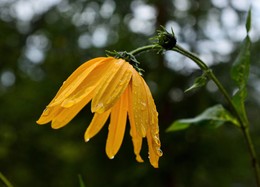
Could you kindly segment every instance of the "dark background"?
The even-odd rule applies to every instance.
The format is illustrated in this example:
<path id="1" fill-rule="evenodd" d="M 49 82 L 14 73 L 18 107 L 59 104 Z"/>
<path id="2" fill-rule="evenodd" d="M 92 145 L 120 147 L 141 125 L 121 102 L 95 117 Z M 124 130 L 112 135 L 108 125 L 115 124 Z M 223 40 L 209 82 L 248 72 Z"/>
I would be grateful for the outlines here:
<path id="1" fill-rule="evenodd" d="M 169 133 L 165 132 L 175 119 L 193 117 L 209 107 L 221 102 L 225 107 L 225 101 L 211 81 L 202 89 L 187 93 L 183 93 L 201 73 L 191 61 L 174 52 L 167 52 L 162 55 L 150 52 L 137 57 L 145 71 L 144 76 L 153 94 L 159 114 L 160 135 L 164 154 L 159 163 L 159 169 L 152 168 L 147 157 L 147 144 L 143 144 L 142 153 L 145 163 L 141 164 L 135 161 L 128 127 L 121 149 L 112 161 L 107 158 L 105 151 L 107 128 L 103 128 L 101 132 L 87 144 L 83 140 L 84 132 L 91 120 L 92 116 L 88 104 L 64 129 L 52 130 L 49 124 L 40 126 L 35 123 L 45 107 L 54 96 L 62 83 L 80 64 L 92 58 L 105 55 L 105 50 L 130 51 L 141 46 L 150 44 L 149 40 L 163 24 L 168 30 L 173 27 L 179 44 L 198 55 L 211 67 L 231 94 L 236 88 L 229 75 L 231 65 L 239 51 L 240 44 L 246 34 L 244 25 L 249 4 L 247 0 L 214 0 L 210 1 L 166 0 L 129 1 L 115 0 L 96 1 L 82 0 L 0 0 L 0 170 L 11 182 L 14 186 L 61 187 L 79 186 L 78 176 L 81 175 L 87 187 L 119 186 L 194 187 L 243 187 L 254 186 L 254 178 L 246 146 L 240 131 L 229 124 L 217 129 L 212 128 L 192 127 L 184 131 Z M 252 136 L 258 153 L 260 144 L 259 132 L 260 110 L 259 112 L 260 75 L 259 70 L 260 4 L 255 0 L 252 5 L 252 63 L 246 105 L 251 125 Z"/>

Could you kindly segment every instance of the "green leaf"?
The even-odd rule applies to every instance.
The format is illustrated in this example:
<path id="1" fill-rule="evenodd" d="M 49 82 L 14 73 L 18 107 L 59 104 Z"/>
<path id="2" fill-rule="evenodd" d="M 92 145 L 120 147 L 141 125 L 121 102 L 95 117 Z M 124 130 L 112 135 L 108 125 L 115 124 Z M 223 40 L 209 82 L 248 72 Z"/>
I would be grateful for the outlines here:
<path id="1" fill-rule="evenodd" d="M 248 37 L 247 35 L 242 44 L 240 52 L 234 63 L 231 71 L 231 75 L 233 79 L 236 83 L 239 88 L 240 89 L 244 89 L 247 83 L 249 74 L 250 60 L 250 56 L 251 56 L 250 52 L 250 48 L 251 44 L 249 36 Z"/>
<path id="2" fill-rule="evenodd" d="M 246 28 L 248 34 L 251 28 L 251 6 L 248 12 L 246 23 Z"/>
<path id="3" fill-rule="evenodd" d="M 80 174 L 78 175 L 80 187 L 85 187 L 85 185 L 81 175 Z"/>
<path id="4" fill-rule="evenodd" d="M 249 75 L 250 63 L 251 54 L 250 51 L 251 43 L 249 35 L 247 35 L 243 42 L 241 46 L 241 49 L 239 54 L 235 61 L 231 70 L 231 76 L 237 85 L 238 86 L 238 90 L 234 95 L 232 98 L 233 103 L 236 108 L 236 109 L 242 117 L 243 121 L 247 122 L 247 116 L 244 103 L 247 96 L 247 88 L 246 88 L 248 80 Z M 250 29 L 251 21 L 251 10 L 250 8 L 248 15 L 246 25 L 247 33 Z"/>
<path id="5" fill-rule="evenodd" d="M 188 92 L 195 89 L 199 88 L 203 86 L 207 83 L 207 77 L 205 73 L 203 74 L 199 77 L 196 78 L 193 84 L 190 88 L 186 89 L 185 92 Z"/>
<path id="6" fill-rule="evenodd" d="M 209 108 L 196 117 L 188 119 L 181 119 L 174 122 L 166 131 L 176 131 L 183 130 L 189 127 L 194 124 L 199 125 L 210 125 L 214 127 L 218 127 L 228 122 L 229 122 L 234 125 L 239 127 L 239 124 L 237 120 L 221 105 L 216 105 L 214 106 Z"/>

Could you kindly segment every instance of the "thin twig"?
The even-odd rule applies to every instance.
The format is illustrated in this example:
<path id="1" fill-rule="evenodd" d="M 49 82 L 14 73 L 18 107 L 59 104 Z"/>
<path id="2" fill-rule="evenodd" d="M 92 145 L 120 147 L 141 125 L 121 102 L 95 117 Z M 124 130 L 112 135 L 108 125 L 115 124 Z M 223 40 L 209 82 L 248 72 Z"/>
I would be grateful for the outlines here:
<path id="1" fill-rule="evenodd" d="M 5 176 L 0 172 L 0 179 L 6 187 L 13 187 L 13 186 Z"/>

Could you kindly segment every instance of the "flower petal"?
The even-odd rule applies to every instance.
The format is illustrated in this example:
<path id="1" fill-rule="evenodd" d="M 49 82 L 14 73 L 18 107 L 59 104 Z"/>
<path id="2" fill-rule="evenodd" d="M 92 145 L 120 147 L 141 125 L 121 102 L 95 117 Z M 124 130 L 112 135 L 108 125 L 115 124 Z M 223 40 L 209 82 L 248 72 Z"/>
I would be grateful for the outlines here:
<path id="1" fill-rule="evenodd" d="M 156 150 L 153 149 L 155 148 L 153 138 L 151 134 L 151 131 L 148 131 L 147 134 L 147 138 L 149 153 L 149 158 L 150 162 L 153 167 L 158 168 L 159 157 L 162 156 L 162 153 L 160 149 L 159 148 L 157 152 Z M 158 151 L 159 151 L 160 151 L 160 155 L 158 155 Z"/>
<path id="2" fill-rule="evenodd" d="M 118 151 L 122 143 L 124 135 L 126 124 L 128 103 L 126 102 L 128 101 L 127 92 L 124 92 L 118 101 L 113 107 L 111 111 L 111 114 L 109 128 L 108 136 L 106 146 L 106 152 L 108 156 L 110 159 L 114 158 L 114 157 Z"/>
<path id="3" fill-rule="evenodd" d="M 140 155 L 140 153 L 142 145 L 142 138 L 137 131 L 135 122 L 134 118 L 133 109 L 133 102 L 131 86 L 132 82 L 131 80 L 130 83 L 126 90 L 128 93 L 128 115 L 130 123 L 130 136 L 131 134 L 134 150 L 134 152 L 136 156 L 136 160 L 139 162 L 143 162 L 143 160 Z"/>
<path id="4" fill-rule="evenodd" d="M 104 125 L 108 118 L 111 112 L 111 110 L 107 110 L 106 112 L 99 114 L 100 113 L 95 113 L 95 114 L 92 120 L 85 133 L 84 137 L 86 142 L 90 140 L 89 139 L 96 135 L 101 129 Z"/>
<path id="5" fill-rule="evenodd" d="M 50 107 L 47 106 L 43 112 L 40 117 L 36 122 L 36 123 L 41 125 L 44 124 L 49 123 L 61 110 L 62 112 L 62 108 L 58 106 Z"/>
<path id="6" fill-rule="evenodd" d="M 99 85 L 103 81 L 102 77 L 107 71 L 109 69 L 113 67 L 113 63 L 110 59 L 110 61 L 105 61 L 104 63 L 100 63 L 100 65 L 95 68 L 92 72 L 90 72 L 83 82 L 65 99 L 64 100 L 61 105 L 61 106 L 66 107 L 70 107 L 75 104 L 79 102 L 88 95 L 92 93 Z"/>
<path id="7" fill-rule="evenodd" d="M 99 58 L 95 58 L 91 60 L 86 62 L 83 64 L 72 73 L 63 84 L 54 98 L 49 105 L 49 106 L 53 106 L 58 104 L 60 103 L 76 89 L 89 74 L 91 72 L 99 65 L 105 63 L 105 62 L 110 60 L 110 58 L 100 57 Z"/>
<path id="8" fill-rule="evenodd" d="M 148 107 L 149 115 L 149 125 L 147 131 L 147 138 L 149 153 L 149 159 L 151 164 L 156 168 L 158 168 L 158 164 L 159 158 L 163 154 L 160 148 L 161 146 L 160 140 L 159 137 L 158 115 L 158 113 L 156 109 L 156 106 L 152 97 L 152 95 L 149 88 L 145 82 L 146 81 L 142 80 L 146 91 L 145 91 L 147 98 Z"/>
<path id="9" fill-rule="evenodd" d="M 144 136 L 145 138 L 148 125 L 148 116 L 147 101 L 146 92 L 142 79 L 143 79 L 139 74 L 138 72 L 134 70 L 133 73 L 132 80 L 132 84 L 133 104 L 133 110 L 134 118 L 136 126 L 137 131 L 143 138 Z"/>
<path id="10" fill-rule="evenodd" d="M 54 117 L 51 124 L 52 128 L 56 129 L 60 128 L 64 126 L 72 120 L 85 105 L 92 99 L 93 95 L 91 94 L 86 97 L 80 102 L 76 104 L 69 108 L 62 108 L 62 111 L 58 112 L 60 113 Z"/>
<path id="11" fill-rule="evenodd" d="M 103 112 L 107 110 L 113 106 L 124 91 L 128 84 L 130 80 L 132 75 L 132 71 L 133 67 L 128 63 L 125 61 L 121 59 L 117 59 L 114 61 L 114 65 L 113 69 L 107 71 L 107 72 L 104 76 L 102 81 L 97 89 L 97 92 L 92 101 L 92 105 L 91 108 L 92 112 L 102 113 Z"/>

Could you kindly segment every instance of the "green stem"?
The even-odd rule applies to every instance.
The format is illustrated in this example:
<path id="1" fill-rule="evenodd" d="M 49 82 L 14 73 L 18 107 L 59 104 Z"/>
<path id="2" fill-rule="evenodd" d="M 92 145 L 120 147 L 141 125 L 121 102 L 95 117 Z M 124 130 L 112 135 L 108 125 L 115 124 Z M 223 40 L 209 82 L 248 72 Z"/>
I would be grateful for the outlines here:
<path id="1" fill-rule="evenodd" d="M 0 179 L 3 183 L 3 185 L 4 183 L 6 187 L 13 187 L 13 186 L 4 175 L 0 172 Z"/>
<path id="2" fill-rule="evenodd" d="M 259 165 L 251 135 L 249 129 L 249 123 L 247 119 L 243 119 L 234 105 L 230 96 L 226 90 L 223 86 L 209 67 L 199 58 L 194 54 L 184 49 L 178 45 L 176 45 L 172 50 L 177 52 L 189 58 L 193 61 L 199 66 L 201 70 L 205 72 L 210 79 L 214 82 L 227 101 L 230 106 L 233 113 L 237 118 L 240 124 L 241 129 L 248 148 L 251 159 L 256 181 L 257 187 L 260 187 L 260 172 Z M 158 50 L 159 52 L 163 48 L 157 45 L 148 45 L 136 49 L 130 52 L 130 54 L 135 55 L 137 55 L 143 52 L 151 50 Z"/>
<path id="3" fill-rule="evenodd" d="M 200 69 L 204 71 L 207 75 L 216 85 L 227 101 L 231 108 L 234 114 L 237 118 L 240 124 L 241 129 L 247 145 L 251 159 L 252 163 L 252 166 L 254 170 L 256 182 L 258 187 L 260 187 L 260 173 L 259 164 L 257 158 L 256 153 L 249 129 L 249 123 L 247 119 L 243 120 L 233 103 L 231 98 L 224 87 L 223 86 L 217 78 L 209 67 L 200 59 L 197 56 L 186 50 L 177 45 L 172 49 L 172 50 L 182 54 L 187 57 L 194 61 L 200 68 Z"/>
<path id="4" fill-rule="evenodd" d="M 148 45 L 146 46 L 140 47 L 130 52 L 130 54 L 135 55 L 137 55 L 143 52 L 149 51 L 152 50 L 158 50 L 163 49 L 157 45 Z"/>
<path id="5" fill-rule="evenodd" d="M 200 69 L 204 71 L 209 78 L 215 83 L 225 98 L 232 108 L 232 111 L 238 116 L 240 124 L 242 121 L 242 120 L 235 107 L 233 104 L 231 97 L 229 95 L 223 86 L 216 77 L 210 68 L 199 58 L 194 54 L 184 49 L 177 45 L 172 49 L 172 50 L 182 54 L 187 57 L 194 61 L 200 68 Z"/>

